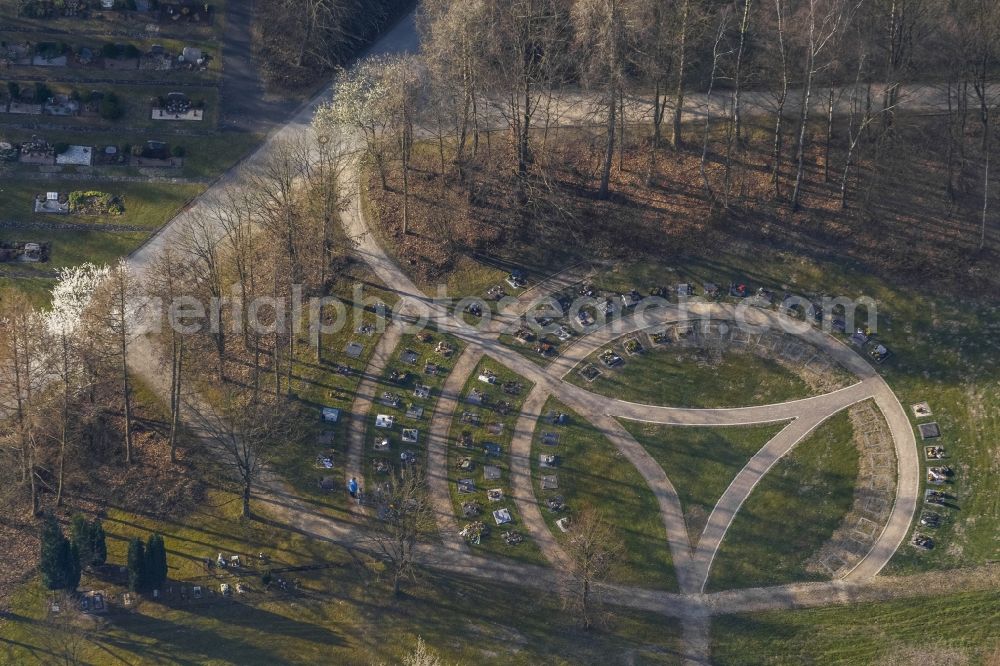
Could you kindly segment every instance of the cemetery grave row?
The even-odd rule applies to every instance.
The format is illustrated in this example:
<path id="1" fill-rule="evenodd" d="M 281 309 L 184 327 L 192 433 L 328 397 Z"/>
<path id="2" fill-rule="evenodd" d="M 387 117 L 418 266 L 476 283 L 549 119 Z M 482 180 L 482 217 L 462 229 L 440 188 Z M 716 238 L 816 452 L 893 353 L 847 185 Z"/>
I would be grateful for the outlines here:
<path id="1" fill-rule="evenodd" d="M 87 191 L 80 190 L 64 194 L 57 192 L 38 193 L 34 201 L 34 213 L 72 214 L 82 216 L 119 216 L 125 213 L 124 198 L 120 196 L 95 190 Z"/>
<path id="2" fill-rule="evenodd" d="M 951 514 L 944 509 L 958 510 L 957 500 L 959 495 L 950 487 L 955 483 L 954 467 L 957 463 L 951 460 L 946 447 L 941 444 L 942 431 L 938 422 L 925 420 L 933 417 L 933 413 L 927 401 L 911 405 L 911 411 L 918 422 L 917 429 L 920 436 L 926 465 L 925 476 L 924 502 L 927 506 L 921 512 L 917 527 L 911 537 L 910 543 L 919 551 L 929 551 L 936 547 L 936 539 L 926 532 L 930 530 L 937 531 L 941 526 L 951 520 Z"/>
<path id="3" fill-rule="evenodd" d="M 163 141 L 149 140 L 139 144 L 101 145 L 97 146 L 63 143 L 50 143 L 42 137 L 35 136 L 29 140 L 18 144 L 0 140 L 0 162 L 16 163 L 35 166 L 112 166 L 165 167 L 179 168 L 183 166 L 185 153 L 184 147 L 179 145 L 171 145 Z"/>
<path id="4" fill-rule="evenodd" d="M 454 360 L 461 352 L 463 345 L 453 336 L 427 331 L 404 336 L 379 380 L 366 435 L 366 461 L 365 472 L 369 480 L 377 483 L 395 470 L 424 461 L 431 417 L 435 403 Z"/>
<path id="5" fill-rule="evenodd" d="M 215 17 L 215 8 L 211 4 L 189 0 L 181 2 L 163 2 L 159 0 L 25 0 L 19 3 L 19 15 L 25 19 L 56 20 L 62 18 L 73 19 L 78 22 L 87 20 L 108 21 L 118 18 L 129 18 L 146 23 L 152 22 L 192 26 L 211 25 Z"/>
<path id="6" fill-rule="evenodd" d="M 471 544 L 494 552 L 524 559 L 541 558 L 536 545 L 524 531 L 511 492 L 511 444 L 523 402 L 532 387 L 531 383 L 488 358 L 483 358 L 473 372 L 462 392 L 449 437 L 448 478 L 454 510 L 462 526 L 461 535 Z"/>
<path id="7" fill-rule="evenodd" d="M 212 65 L 213 56 L 200 46 L 182 46 L 178 48 L 170 48 L 157 44 L 141 47 L 129 42 L 120 43 L 108 42 L 101 44 L 71 44 L 61 41 L 33 41 L 29 40 L 9 41 L 0 41 L 0 67 L 39 67 L 81 70 L 168 72 L 207 72 Z"/>
<path id="8" fill-rule="evenodd" d="M 39 82 L 30 84 L 9 80 L 4 89 L 0 89 L 0 113 L 31 116 L 41 115 L 59 118 L 97 119 L 112 122 L 124 119 L 137 123 L 143 119 L 137 116 L 141 108 L 149 109 L 151 120 L 176 120 L 203 121 L 208 104 L 203 97 L 194 97 L 182 92 L 170 92 L 163 94 L 145 95 L 149 88 L 122 88 L 119 93 L 112 90 L 83 90 L 53 83 L 58 90 L 54 91 L 50 85 Z M 128 109 L 135 109 L 136 113 L 127 114 Z"/>

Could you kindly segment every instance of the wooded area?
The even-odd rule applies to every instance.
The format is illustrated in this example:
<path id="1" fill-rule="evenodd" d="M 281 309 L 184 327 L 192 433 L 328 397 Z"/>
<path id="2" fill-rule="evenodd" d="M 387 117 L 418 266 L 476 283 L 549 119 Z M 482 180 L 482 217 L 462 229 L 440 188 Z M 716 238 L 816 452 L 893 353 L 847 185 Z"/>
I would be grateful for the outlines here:
<path id="1" fill-rule="evenodd" d="M 760 232 L 816 238 L 887 269 L 950 278 L 987 264 L 992 254 L 994 188 L 990 171 L 997 100 L 992 80 L 997 70 L 1000 7 L 984 0 L 741 0 L 729 3 L 704 0 L 499 0 L 461 3 L 428 0 L 420 4 L 421 54 L 368 62 L 343 76 L 340 95 L 319 120 L 320 126 L 349 125 L 364 134 L 374 177 L 371 194 L 383 223 L 398 240 L 404 259 L 441 276 L 460 252 L 501 253 L 551 237 L 558 248 L 567 234 L 595 248 L 614 246 L 625 232 L 650 251 L 677 250 L 711 235 L 759 237 Z M 443 223 L 450 232 L 443 237 L 428 232 Z"/>
<path id="2" fill-rule="evenodd" d="M 277 0 L 256 4 L 255 11 L 255 54 L 259 61 L 262 77 L 269 87 L 286 90 L 294 90 L 315 84 L 336 67 L 345 66 L 361 47 L 368 43 L 412 5 L 411 0 Z"/>

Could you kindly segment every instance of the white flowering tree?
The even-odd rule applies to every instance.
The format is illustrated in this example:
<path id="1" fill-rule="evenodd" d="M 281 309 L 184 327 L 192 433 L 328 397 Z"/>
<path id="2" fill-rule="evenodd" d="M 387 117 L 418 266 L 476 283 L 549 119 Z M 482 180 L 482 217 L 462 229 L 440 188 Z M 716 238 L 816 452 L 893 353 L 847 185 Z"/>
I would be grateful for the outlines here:
<path id="1" fill-rule="evenodd" d="M 333 99 L 318 110 L 314 119 L 314 126 L 318 135 L 332 136 L 344 132 L 355 132 L 361 135 L 367 156 L 373 160 L 378 170 L 384 189 L 388 189 L 385 154 L 384 134 L 392 119 L 389 82 L 386 72 L 388 60 L 384 58 L 371 58 L 360 63 L 352 69 L 343 71 L 338 78 Z"/>

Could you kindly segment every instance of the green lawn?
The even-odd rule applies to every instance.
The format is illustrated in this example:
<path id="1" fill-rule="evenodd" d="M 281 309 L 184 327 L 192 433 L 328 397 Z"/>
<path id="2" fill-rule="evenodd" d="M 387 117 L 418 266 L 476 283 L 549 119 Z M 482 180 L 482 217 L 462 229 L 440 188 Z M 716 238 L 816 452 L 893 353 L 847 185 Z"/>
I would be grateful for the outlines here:
<path id="1" fill-rule="evenodd" d="M 52 242 L 51 260 L 44 264 L 0 264 L 0 278 L 6 274 L 52 278 L 56 269 L 78 265 L 85 262 L 100 264 L 109 264 L 131 252 L 147 239 L 149 234 L 145 232 L 113 232 L 86 230 L 74 231 L 5 230 L 0 233 L 1 240 L 25 240 L 41 242 Z M 18 280 L 15 285 L 37 291 L 38 287 L 28 287 L 22 280 Z"/>
<path id="2" fill-rule="evenodd" d="M 9 599 L 11 612 L 0 626 L 0 662 L 24 664 L 83 663 L 175 664 L 399 663 L 420 636 L 452 663 L 529 664 L 571 664 L 620 659 L 622 654 L 634 654 L 639 659 L 673 657 L 678 649 L 678 625 L 644 613 L 616 612 L 608 627 L 586 632 L 577 629 L 552 595 L 423 571 L 420 584 L 406 586 L 407 595 L 397 601 L 377 578 L 378 565 L 327 542 L 303 538 L 294 525 L 238 520 L 239 502 L 236 496 L 217 490 L 209 494 L 196 511 L 167 522 L 112 509 L 104 524 L 109 536 L 109 563 L 123 565 L 127 538 L 154 530 L 163 534 L 168 552 L 170 587 L 201 585 L 217 591 L 220 583 L 241 581 L 250 586 L 250 592 L 223 601 L 217 595 L 200 601 L 182 601 L 175 596 L 158 603 L 145 598 L 133 612 L 115 611 L 101 618 L 98 632 L 88 623 L 76 630 L 67 630 L 65 621 L 50 621 L 44 612 L 46 594 L 34 579 Z M 201 561 L 220 552 L 242 554 L 250 566 L 241 574 L 204 572 Z M 298 592 L 264 591 L 259 575 L 266 567 L 295 582 Z M 124 589 L 115 581 L 85 576 L 80 588 L 120 594 Z M 257 564 L 251 557 L 262 551 L 271 559 L 266 565 Z"/>
<path id="3" fill-rule="evenodd" d="M 369 484 L 380 479 L 374 468 L 376 459 L 385 461 L 393 471 L 400 468 L 400 453 L 408 450 L 414 452 L 421 464 L 425 464 L 429 429 L 435 406 L 441 394 L 441 388 L 451 370 L 453 364 L 464 348 L 464 344 L 452 336 L 426 330 L 427 337 L 423 340 L 413 333 L 404 335 L 379 379 L 377 394 L 369 415 L 365 444 L 365 460 L 364 473 Z M 375 420 L 379 414 L 388 414 L 394 417 L 394 427 L 388 431 L 375 428 Z M 418 441 L 416 445 L 403 443 L 401 439 L 402 429 L 418 429 Z M 387 452 L 379 452 L 374 449 L 375 439 L 382 436 L 389 438 L 392 448 Z M 402 401 L 399 407 L 385 405 L 382 400 L 384 392 L 392 393 Z M 426 398 L 418 398 L 414 392 L 418 385 L 428 387 L 431 394 Z M 420 418 L 407 417 L 407 411 L 413 407 L 423 408 Z M 440 343 L 450 345 L 452 352 L 447 355 L 435 351 Z M 439 372 L 432 375 L 425 372 L 427 363 L 437 364 Z M 411 363 L 406 363 L 402 359 L 412 351 L 418 357 Z M 391 375 L 394 371 L 400 374 L 406 373 L 405 379 L 392 379 Z"/>
<path id="4" fill-rule="evenodd" d="M 511 498 L 510 481 L 510 444 L 521 407 L 533 384 L 485 356 L 480 362 L 461 391 L 459 404 L 456 410 L 449 435 L 448 483 L 455 513 L 461 525 L 469 523 L 462 513 L 462 502 L 478 502 L 483 511 L 480 518 L 490 529 L 490 535 L 474 548 L 542 565 L 547 562 L 537 545 L 522 529 L 520 516 Z M 511 530 L 521 532 L 525 537 L 522 543 L 510 546 L 503 541 L 502 534 L 506 529 L 497 526 L 491 514 L 493 510 L 503 507 L 508 508 L 513 519 Z M 490 408 L 471 404 L 466 400 L 474 388 L 488 395 L 492 405 L 506 400 L 510 405 L 510 412 L 505 416 Z M 486 481 L 483 469 L 486 464 L 499 466 L 502 476 L 499 481 Z M 460 478 L 472 478 L 475 482 L 475 493 L 458 493 L 457 483 Z M 503 501 L 496 503 L 488 502 L 486 490 L 500 487 L 505 495 Z M 519 383 L 523 388 L 517 396 L 506 395 L 500 388 L 507 382 Z M 501 446 L 501 455 L 497 457 L 486 456 L 483 445 L 488 442 Z M 490 386 L 477 378 L 487 369 L 496 374 L 496 383 Z M 457 464 L 467 456 L 474 464 L 474 469 L 468 473 L 459 469 Z M 475 443 L 472 449 L 461 446 L 461 437 L 464 432 L 470 433 Z M 479 426 L 462 422 L 464 412 L 480 416 Z M 489 426 L 503 426 L 498 435 L 489 430 Z"/>
<path id="5" fill-rule="evenodd" d="M 755 453 L 756 453 L 788 423 L 724 428 L 668 426 L 623 420 L 622 424 L 663 468 L 678 494 L 691 540 L 696 543 L 712 510 L 733 479 Z"/>
<path id="6" fill-rule="evenodd" d="M 45 308 L 51 304 L 51 290 L 56 280 L 39 278 L 21 279 L 2 277 L 2 269 L 0 269 L 0 298 L 4 298 L 4 292 L 13 291 L 19 291 L 26 295 L 36 307 Z"/>
<path id="7" fill-rule="evenodd" d="M 617 343 L 614 347 L 625 363 L 614 370 L 606 368 L 599 358 L 606 346 L 581 363 L 578 369 L 592 363 L 603 372 L 595 381 L 589 382 L 575 370 L 566 377 L 569 381 L 599 394 L 629 401 L 659 405 L 708 408 L 746 406 L 777 403 L 809 396 L 811 391 L 801 379 L 774 361 L 751 354 L 724 352 L 722 363 L 714 367 L 703 362 L 701 350 L 665 350 L 653 349 L 636 356 L 628 356 Z"/>
<path id="8" fill-rule="evenodd" d="M 852 505 L 858 466 L 858 454 L 853 439 L 853 429 L 846 411 L 838 414 L 822 424 L 772 467 L 755 488 L 735 517 L 716 555 L 706 588 L 710 591 L 781 584 L 796 581 L 822 579 L 816 574 L 806 571 L 805 563 L 832 534 Z"/>
<path id="9" fill-rule="evenodd" d="M 728 666 L 765 664 L 845 664 L 995 664 L 1000 654 L 1000 593 L 993 591 L 958 593 L 942 596 L 815 609 L 735 615 L 714 618 L 712 630 L 712 662 Z"/>
<path id="10" fill-rule="evenodd" d="M 574 509 L 589 505 L 601 510 L 620 538 L 624 549 L 623 556 L 613 575 L 613 579 L 623 583 L 674 590 L 676 583 L 667 539 L 657 500 L 639 473 L 598 430 L 556 399 L 549 399 L 542 414 L 552 411 L 567 413 L 569 424 L 556 426 L 542 419 L 534 434 L 531 457 L 533 484 L 543 517 L 554 535 L 561 540 L 566 536 L 554 522 L 562 516 L 571 515 Z M 568 507 L 568 511 L 552 512 L 545 504 L 546 498 L 561 496 Z M 543 454 L 556 454 L 559 458 L 558 470 L 542 469 L 539 458 Z M 553 474 L 558 478 L 558 490 L 543 490 L 541 486 L 542 475 Z M 545 432 L 557 433 L 560 442 L 554 446 L 543 444 Z"/>

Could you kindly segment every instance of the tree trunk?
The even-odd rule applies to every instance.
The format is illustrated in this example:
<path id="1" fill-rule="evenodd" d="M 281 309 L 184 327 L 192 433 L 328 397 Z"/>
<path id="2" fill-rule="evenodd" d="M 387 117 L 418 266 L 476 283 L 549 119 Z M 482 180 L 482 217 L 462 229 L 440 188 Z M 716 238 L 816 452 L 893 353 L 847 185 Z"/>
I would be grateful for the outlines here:
<path id="1" fill-rule="evenodd" d="M 599 194 L 599 198 L 603 200 L 608 198 L 609 194 L 610 179 L 610 175 L 614 159 L 614 155 L 616 132 L 616 113 L 618 102 L 617 97 L 614 91 L 609 91 L 608 119 L 607 124 L 607 138 L 606 149 L 601 179 Z"/>
<path id="2" fill-rule="evenodd" d="M 834 90 L 832 84 L 829 91 L 828 102 L 827 129 L 825 146 L 824 169 L 824 182 L 829 182 L 829 168 L 831 148 L 833 133 L 834 109 Z"/>
<path id="3" fill-rule="evenodd" d="M 987 133 L 985 149 L 984 184 L 983 203 L 981 225 L 981 231 L 978 249 L 982 251 L 985 244 L 985 236 L 988 212 L 989 196 L 990 147 L 989 144 L 989 127 L 987 123 L 985 132 Z"/>
<path id="4" fill-rule="evenodd" d="M 784 40 L 784 18 L 782 0 L 775 0 L 778 40 L 778 46 L 780 51 L 781 69 L 781 90 L 779 94 L 776 114 L 772 154 L 772 168 L 771 179 L 775 199 L 780 198 L 780 175 L 783 146 L 783 118 L 789 85 L 788 78 L 787 59 Z"/>
<path id="5" fill-rule="evenodd" d="M 681 11 L 681 24 L 678 39 L 678 46 L 677 75 L 671 141 L 674 151 L 679 150 L 682 140 L 682 130 L 681 126 L 684 100 L 684 80 L 686 60 L 686 47 L 690 8 L 690 0 L 683 0 Z"/>
<path id="6" fill-rule="evenodd" d="M 123 376 L 122 387 L 124 406 L 124 422 L 125 464 L 131 463 L 132 438 L 132 430 L 131 426 L 132 414 L 132 409 L 127 364 L 123 359 L 122 368 Z"/>
<path id="7" fill-rule="evenodd" d="M 249 482 L 245 482 L 243 487 L 242 498 L 242 518 L 249 518 L 253 516 L 250 509 L 251 485 Z"/>
<path id="8" fill-rule="evenodd" d="M 179 420 L 181 401 L 183 362 L 183 338 L 175 335 L 172 344 L 173 361 L 172 366 L 171 397 L 171 418 L 169 436 L 170 457 L 172 462 L 177 462 L 176 453 L 179 425 Z"/>
<path id="9" fill-rule="evenodd" d="M 813 60 L 811 55 L 808 60 L 808 70 L 804 90 L 799 123 L 796 156 L 796 178 L 791 201 L 793 210 L 799 210 L 802 185 L 804 177 L 804 151 L 807 129 L 809 106 L 811 100 L 813 73 Z"/>
<path id="10" fill-rule="evenodd" d="M 948 148 L 946 156 L 947 176 L 947 193 L 953 203 L 956 198 L 956 194 L 954 184 L 954 150 L 955 146 L 954 125 L 954 116 L 952 86 L 952 80 L 947 81 L 947 104 L 948 142 Z"/>
<path id="11" fill-rule="evenodd" d="M 664 103 L 661 103 L 661 89 L 660 82 L 658 79 L 655 84 L 655 89 L 653 105 L 653 136 L 650 145 L 650 149 L 646 179 L 646 187 L 652 186 L 656 168 L 656 160 L 662 133 L 662 124 L 664 115 L 665 107 Z"/>

